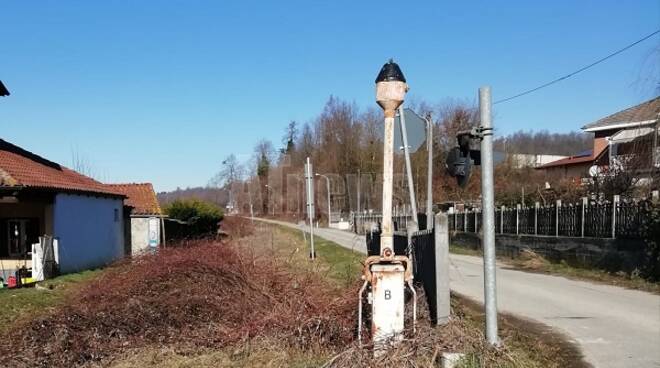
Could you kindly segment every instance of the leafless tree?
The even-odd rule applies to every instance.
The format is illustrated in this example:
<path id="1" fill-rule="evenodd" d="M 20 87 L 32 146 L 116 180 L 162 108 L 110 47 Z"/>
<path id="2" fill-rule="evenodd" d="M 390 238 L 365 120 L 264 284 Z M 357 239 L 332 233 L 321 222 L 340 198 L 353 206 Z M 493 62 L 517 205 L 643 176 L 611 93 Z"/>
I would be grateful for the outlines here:
<path id="1" fill-rule="evenodd" d="M 522 130 L 505 136 L 497 137 L 494 142 L 494 150 L 509 153 L 536 154 L 574 155 L 589 149 L 593 146 L 593 138 L 592 134 L 579 132 L 557 133 L 551 133 L 547 130 L 535 131 L 537 132 L 529 131 L 527 132 Z"/>
<path id="2" fill-rule="evenodd" d="M 76 148 L 71 147 L 71 169 L 83 175 L 90 177 L 95 178 L 95 174 L 92 165 L 87 157 L 81 154 L 79 150 Z"/>

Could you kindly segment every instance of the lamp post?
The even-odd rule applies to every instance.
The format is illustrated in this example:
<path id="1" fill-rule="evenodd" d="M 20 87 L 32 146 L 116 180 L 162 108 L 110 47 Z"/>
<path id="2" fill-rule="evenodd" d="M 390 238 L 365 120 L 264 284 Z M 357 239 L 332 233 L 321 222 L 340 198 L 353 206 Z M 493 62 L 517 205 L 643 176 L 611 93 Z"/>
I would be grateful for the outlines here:
<path id="1" fill-rule="evenodd" d="M 403 255 L 395 255 L 393 244 L 392 208 L 393 186 L 394 130 L 394 121 L 396 110 L 403 102 L 408 86 L 402 72 L 397 64 L 391 60 L 382 67 L 376 79 L 376 100 L 384 111 L 383 189 L 382 194 L 382 219 L 379 255 L 370 256 L 366 259 L 363 271 L 363 277 L 364 282 L 359 294 L 358 317 L 358 338 L 361 339 L 362 295 L 366 289 L 367 284 L 371 283 L 371 329 L 375 355 L 381 354 L 394 343 L 403 340 L 404 318 L 405 284 L 409 286 L 413 296 L 413 332 L 416 318 L 416 294 L 412 285 L 412 269 L 409 258 Z"/>
<path id="2" fill-rule="evenodd" d="M 327 189 L 327 195 L 328 215 L 328 227 L 330 227 L 331 221 L 331 206 L 330 187 L 330 183 L 329 178 L 325 175 L 317 173 L 315 175 L 326 179 Z"/>
<path id="3" fill-rule="evenodd" d="M 389 258 L 394 255 L 393 248 L 392 200 L 393 194 L 393 161 L 394 131 L 394 120 L 397 108 L 403 103 L 405 95 L 408 89 L 405 78 L 398 65 L 391 60 L 383 66 L 376 79 L 376 100 L 379 105 L 384 111 L 384 140 L 383 163 L 382 217 L 382 225 L 380 243 L 380 255 Z"/>

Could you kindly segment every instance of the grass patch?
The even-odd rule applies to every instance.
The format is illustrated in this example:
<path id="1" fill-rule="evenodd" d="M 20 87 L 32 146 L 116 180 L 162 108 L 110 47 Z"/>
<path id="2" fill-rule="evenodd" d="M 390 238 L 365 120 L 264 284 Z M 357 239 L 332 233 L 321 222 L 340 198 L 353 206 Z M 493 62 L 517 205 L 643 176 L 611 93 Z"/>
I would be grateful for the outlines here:
<path id="1" fill-rule="evenodd" d="M 71 292 L 78 289 L 82 285 L 99 275 L 100 270 L 95 270 L 65 275 L 39 283 L 40 288 L 32 287 L 16 289 L 0 289 L 0 334 L 11 328 L 16 321 L 27 318 L 31 319 L 44 314 L 63 303 Z"/>
<path id="2" fill-rule="evenodd" d="M 624 273 L 611 273 L 603 270 L 582 268 L 572 266 L 563 261 L 556 263 L 551 262 L 538 254 L 531 251 L 522 251 L 520 257 L 514 258 L 498 256 L 497 260 L 516 270 L 562 276 L 570 279 L 595 282 L 603 284 L 617 286 L 660 294 L 660 283 L 656 282 L 650 282 L 636 275 L 631 275 Z M 455 245 L 450 245 L 449 252 L 455 254 L 483 257 L 483 251 Z"/>
<path id="3" fill-rule="evenodd" d="M 299 350 L 286 348 L 276 341 L 268 340 L 249 341 L 244 346 L 219 349 L 210 349 L 186 351 L 171 349 L 150 349 L 130 352 L 125 358 L 120 358 L 113 364 L 109 365 L 110 368 L 183 368 L 228 367 L 291 367 L 295 368 L 320 367 L 327 361 L 327 356 L 309 352 L 303 352 Z"/>
<path id="4" fill-rule="evenodd" d="M 360 277 L 363 265 L 364 255 L 358 252 L 342 247 L 335 243 L 316 236 L 314 238 L 315 250 L 317 258 L 320 262 L 327 279 L 340 287 L 346 287 L 352 284 Z M 298 249 L 301 256 L 299 260 L 308 260 L 309 254 L 309 234 L 307 234 L 307 244 L 301 231 L 280 225 L 269 225 L 281 234 L 285 234 L 286 238 L 279 242 L 277 247 L 290 250 L 294 248 Z"/>

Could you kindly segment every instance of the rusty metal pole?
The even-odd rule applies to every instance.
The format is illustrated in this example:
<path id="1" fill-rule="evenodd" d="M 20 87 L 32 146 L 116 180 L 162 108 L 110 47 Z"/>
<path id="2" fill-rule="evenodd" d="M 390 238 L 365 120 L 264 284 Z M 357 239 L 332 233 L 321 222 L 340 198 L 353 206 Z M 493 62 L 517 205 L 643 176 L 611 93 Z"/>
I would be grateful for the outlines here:
<path id="1" fill-rule="evenodd" d="M 385 111 L 384 130 L 383 171 L 384 169 L 382 196 L 382 215 L 383 215 L 381 227 L 380 250 L 381 255 L 388 251 L 392 252 L 393 248 L 393 233 L 392 210 L 393 184 L 393 151 L 394 129 L 394 112 L 392 111 L 392 116 L 388 116 L 388 111 Z"/>
<path id="2" fill-rule="evenodd" d="M 396 110 L 403 102 L 404 97 L 408 87 L 405 80 L 397 64 L 390 60 L 390 62 L 384 65 L 380 72 L 376 81 L 376 99 L 378 103 L 384 111 L 384 135 L 383 168 L 382 211 L 383 216 L 381 234 L 380 254 L 384 256 L 387 252 L 393 255 L 393 234 L 392 211 L 393 185 L 394 129 L 394 121 Z"/>

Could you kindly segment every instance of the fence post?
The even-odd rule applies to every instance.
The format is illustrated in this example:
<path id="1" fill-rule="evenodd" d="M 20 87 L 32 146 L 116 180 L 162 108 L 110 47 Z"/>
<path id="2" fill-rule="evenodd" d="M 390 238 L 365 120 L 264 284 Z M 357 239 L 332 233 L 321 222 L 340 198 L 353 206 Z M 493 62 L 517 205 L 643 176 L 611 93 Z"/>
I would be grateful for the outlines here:
<path id="1" fill-rule="evenodd" d="M 505 206 L 503 205 L 501 206 L 500 221 L 500 233 L 503 234 L 504 232 L 504 218 Z"/>
<path id="2" fill-rule="evenodd" d="M 620 196 L 618 195 L 614 195 L 612 206 L 612 238 L 616 238 L 616 217 L 618 205 L 620 200 Z"/>
<path id="3" fill-rule="evenodd" d="M 450 308 L 449 267 L 449 242 L 448 219 L 446 213 L 439 213 L 435 215 L 434 237 L 435 249 L 435 273 L 436 295 L 436 320 L 438 325 L 443 325 L 448 322 L 450 314 Z"/>
<path id="4" fill-rule="evenodd" d="M 540 206 L 540 204 L 539 202 L 535 202 L 535 206 L 534 225 L 534 234 L 537 235 L 538 235 L 538 210 Z"/>
<path id="5" fill-rule="evenodd" d="M 466 209 L 464 209 L 464 214 L 463 218 L 464 216 L 463 227 L 464 227 L 463 231 L 467 233 L 467 216 L 468 216 L 467 214 L 468 210 Z"/>
<path id="6" fill-rule="evenodd" d="M 516 207 L 516 235 L 519 235 L 519 215 L 521 207 L 521 204 L 517 204 Z"/>
<path id="7" fill-rule="evenodd" d="M 407 223 L 407 225 L 406 229 L 407 241 L 407 254 L 406 254 L 411 262 L 410 261 L 411 270 L 413 274 L 413 276 L 416 271 L 416 269 L 414 255 L 413 232 L 418 231 L 418 227 L 411 223 L 409 227 Z"/>
<path id="8" fill-rule="evenodd" d="M 478 233 L 478 210 L 476 210 L 474 211 L 475 217 L 475 233 Z"/>
<path id="9" fill-rule="evenodd" d="M 588 203 L 588 201 L 587 197 L 583 197 L 582 200 L 581 219 L 581 237 L 585 237 L 585 215 L 586 207 Z"/>
<path id="10" fill-rule="evenodd" d="M 559 235 L 559 227 L 560 229 L 559 223 L 560 219 L 559 214 L 560 208 L 562 204 L 561 200 L 557 200 L 556 203 L 556 214 L 555 233 L 556 237 L 560 236 Z"/>

